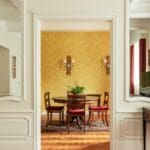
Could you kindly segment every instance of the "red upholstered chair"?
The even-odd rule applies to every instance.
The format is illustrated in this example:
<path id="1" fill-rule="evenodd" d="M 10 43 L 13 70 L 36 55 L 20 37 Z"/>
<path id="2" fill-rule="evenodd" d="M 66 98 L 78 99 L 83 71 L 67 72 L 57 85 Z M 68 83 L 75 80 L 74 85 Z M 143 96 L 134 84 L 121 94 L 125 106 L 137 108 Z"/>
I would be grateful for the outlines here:
<path id="1" fill-rule="evenodd" d="M 45 92 L 44 94 L 45 108 L 47 112 L 47 127 L 50 123 L 51 125 L 52 119 L 53 112 L 54 113 L 59 113 L 59 117 L 60 127 L 62 125 L 62 121 L 64 121 L 64 106 L 51 106 L 50 99 L 50 92 Z"/>
<path id="2" fill-rule="evenodd" d="M 101 114 L 102 116 L 102 120 L 105 125 L 105 122 L 107 126 L 109 126 L 108 121 L 108 113 L 107 115 L 109 108 L 108 104 L 109 106 L 109 93 L 108 92 L 104 92 L 104 96 L 103 105 L 101 106 L 90 106 L 89 109 L 89 119 L 90 117 L 89 122 L 89 126 L 90 126 L 93 120 L 94 116 L 94 112 L 97 112 Z"/>
<path id="3" fill-rule="evenodd" d="M 96 94 L 90 93 L 92 94 L 87 94 L 87 96 L 97 97 L 95 98 L 97 98 L 97 102 L 96 106 L 100 106 L 101 102 L 101 94 Z M 94 118 L 90 118 L 92 117 L 90 113 L 89 112 L 89 117 L 87 123 L 88 125 L 89 123 L 89 121 Z M 100 112 L 97 113 L 99 118 L 100 115 Z M 93 108 L 93 105 L 92 106 Z"/>
<path id="4" fill-rule="evenodd" d="M 80 123 L 79 125 L 80 119 L 83 119 L 84 132 L 85 134 L 85 103 L 86 95 L 68 95 L 68 100 L 69 98 L 67 106 L 66 122 L 68 124 L 66 124 L 68 131 L 68 133 L 70 133 L 69 124 L 70 124 L 70 120 L 75 118 L 77 120 L 77 124 L 81 129 Z"/>

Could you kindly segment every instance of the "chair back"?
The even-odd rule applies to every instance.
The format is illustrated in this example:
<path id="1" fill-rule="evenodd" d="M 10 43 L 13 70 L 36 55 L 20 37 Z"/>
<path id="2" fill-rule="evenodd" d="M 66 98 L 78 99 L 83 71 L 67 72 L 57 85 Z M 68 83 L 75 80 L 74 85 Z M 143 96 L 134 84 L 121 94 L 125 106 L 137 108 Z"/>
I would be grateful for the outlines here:
<path id="1" fill-rule="evenodd" d="M 85 109 L 85 103 L 86 95 L 82 94 L 84 95 L 75 95 L 71 94 L 73 95 L 69 94 L 71 95 L 67 95 L 69 100 L 68 101 L 67 109 Z"/>
<path id="2" fill-rule="evenodd" d="M 103 106 L 108 107 L 109 103 L 109 93 L 108 92 L 104 92 L 104 97 Z"/>
<path id="3" fill-rule="evenodd" d="M 50 107 L 50 92 L 45 92 L 44 95 L 45 108 L 48 109 L 46 108 Z"/>
<path id="4" fill-rule="evenodd" d="M 101 100 L 101 94 L 94 94 L 90 93 L 92 94 L 87 94 L 87 96 L 93 96 L 98 98 L 97 101 L 97 106 L 100 106 Z"/>

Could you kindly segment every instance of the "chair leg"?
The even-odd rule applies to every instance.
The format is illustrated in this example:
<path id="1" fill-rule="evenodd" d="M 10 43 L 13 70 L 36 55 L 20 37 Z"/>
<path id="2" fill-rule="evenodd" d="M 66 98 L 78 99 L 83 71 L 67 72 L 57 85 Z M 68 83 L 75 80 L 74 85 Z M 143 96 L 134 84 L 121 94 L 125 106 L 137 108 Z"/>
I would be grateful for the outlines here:
<path id="1" fill-rule="evenodd" d="M 98 112 L 98 120 L 100 117 L 100 112 Z"/>
<path id="2" fill-rule="evenodd" d="M 88 122 L 90 128 L 91 125 L 91 121 L 92 117 L 91 119 L 92 115 L 91 111 L 89 111 L 89 116 L 87 124 Z"/>
<path id="3" fill-rule="evenodd" d="M 64 121 L 64 111 L 62 111 L 62 124 L 64 125 L 65 124 Z"/>
<path id="4" fill-rule="evenodd" d="M 84 118 L 84 135 L 85 133 L 85 126 L 86 123 L 85 119 L 85 115 Z"/>
<path id="5" fill-rule="evenodd" d="M 49 122 L 51 125 L 52 121 L 52 111 L 50 114 L 50 118 Z"/>
<path id="6" fill-rule="evenodd" d="M 66 116 L 66 126 L 68 131 L 68 135 L 70 133 L 69 124 L 69 116 Z"/>
<path id="7" fill-rule="evenodd" d="M 104 116 L 104 112 L 102 112 L 102 119 L 104 125 L 105 123 Z"/>
<path id="8" fill-rule="evenodd" d="M 91 111 L 91 125 L 94 119 L 94 113 L 95 112 Z"/>
<path id="9" fill-rule="evenodd" d="M 61 112 L 59 112 L 59 116 L 60 128 L 61 126 L 62 121 L 61 116 Z"/>
<path id="10" fill-rule="evenodd" d="M 106 125 L 109 126 L 108 122 L 107 111 L 105 113 L 105 117 Z"/>
<path id="11" fill-rule="evenodd" d="M 49 123 L 49 112 L 47 112 L 47 122 L 46 126 L 48 127 Z"/>
<path id="12" fill-rule="evenodd" d="M 82 129 L 82 127 L 80 125 L 80 118 L 78 117 L 76 117 L 78 127 L 80 128 L 78 129 Z"/>

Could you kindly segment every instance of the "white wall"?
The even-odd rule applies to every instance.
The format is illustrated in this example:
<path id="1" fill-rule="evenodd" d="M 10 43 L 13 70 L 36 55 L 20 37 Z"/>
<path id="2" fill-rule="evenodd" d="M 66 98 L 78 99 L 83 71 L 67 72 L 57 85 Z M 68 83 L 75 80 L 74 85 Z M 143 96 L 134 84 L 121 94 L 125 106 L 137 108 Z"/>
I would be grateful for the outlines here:
<path id="1" fill-rule="evenodd" d="M 149 103 L 139 102 L 127 102 L 125 99 L 125 49 L 124 50 L 125 44 L 125 13 L 124 15 L 125 9 L 124 0 L 94 0 L 90 1 L 84 0 L 60 0 L 25 0 L 26 5 L 25 12 L 25 56 L 24 54 L 25 62 L 25 100 L 18 103 L 13 101 L 7 102 L 0 102 L 0 111 L 9 113 L 0 113 L 0 122 L 4 123 L 0 127 L 0 133 L 2 141 L 0 144 L 0 149 L 7 150 L 13 149 L 18 150 L 33 150 L 34 138 L 34 130 L 35 126 L 33 126 L 34 113 L 37 107 L 34 104 L 34 83 L 33 60 L 34 56 L 33 50 L 34 44 L 33 33 L 34 25 L 33 18 L 33 14 L 54 17 L 70 17 L 68 18 L 77 17 L 96 17 L 105 14 L 110 13 L 115 15 L 116 19 L 116 42 L 115 40 L 116 46 L 115 52 L 116 56 L 116 60 L 114 61 L 116 65 L 116 80 L 115 85 L 116 89 L 115 93 L 116 99 L 112 100 L 116 102 L 115 104 L 114 116 L 113 118 L 114 136 L 113 138 L 114 150 L 142 150 L 142 120 L 141 107 L 149 105 Z M 8 123 L 11 124 L 11 130 L 7 125 Z M 21 127 L 22 131 L 19 130 Z M 20 140 L 20 136 L 22 137 Z"/>

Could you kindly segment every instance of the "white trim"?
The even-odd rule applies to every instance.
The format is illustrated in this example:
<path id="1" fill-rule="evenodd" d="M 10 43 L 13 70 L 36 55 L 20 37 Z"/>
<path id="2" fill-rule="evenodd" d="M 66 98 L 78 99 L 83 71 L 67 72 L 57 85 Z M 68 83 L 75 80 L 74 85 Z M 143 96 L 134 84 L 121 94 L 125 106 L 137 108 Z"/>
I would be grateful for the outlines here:
<path id="1" fill-rule="evenodd" d="M 111 106 L 110 113 L 110 136 L 111 134 L 110 139 L 110 150 L 116 150 L 115 140 L 116 138 L 115 131 L 116 115 L 116 111 L 115 113 L 116 107 L 116 91 L 117 93 L 116 84 L 117 86 L 116 80 L 117 82 L 116 77 L 116 64 L 117 66 L 116 60 L 117 62 L 116 57 L 116 51 L 117 53 L 116 43 L 117 39 L 116 34 L 116 28 L 117 20 L 115 15 L 112 19 L 111 26 L 111 46 L 110 55 L 111 57 L 110 62 L 111 60 L 110 65 L 111 65 L 110 68 L 110 82 L 111 80 L 110 87 L 110 100 L 111 98 L 110 105 Z"/>
<path id="2" fill-rule="evenodd" d="M 15 102 L 19 103 L 25 99 L 18 97 L 14 95 L 9 95 L 11 96 L 0 96 L 0 102 L 7 101 L 11 102 Z"/>
<path id="3" fill-rule="evenodd" d="M 66 30 L 69 31 L 74 31 L 72 32 L 79 31 L 106 31 L 110 30 L 110 25 L 108 20 L 96 20 L 92 21 L 92 22 L 88 20 L 84 21 L 80 20 L 81 21 L 75 21 L 73 20 L 68 22 L 67 20 L 67 22 L 64 20 L 54 20 L 52 21 L 44 20 L 40 23 L 42 24 L 41 29 L 44 30 L 52 30 L 57 31 L 57 32 Z"/>
<path id="4" fill-rule="evenodd" d="M 41 84 L 41 61 L 40 54 L 41 56 L 40 51 L 41 53 L 40 46 L 41 42 L 40 38 L 41 24 L 39 19 L 35 16 L 34 17 L 34 111 L 35 109 L 34 114 L 34 128 L 35 126 L 34 131 L 34 150 L 41 150 L 41 127 L 40 129 L 41 116 L 40 118 L 41 112 L 40 114 L 41 106 L 40 100 L 41 94 L 41 88 L 40 90 Z"/>
<path id="5" fill-rule="evenodd" d="M 146 97 L 139 96 L 135 96 L 131 97 L 129 93 L 130 81 L 129 72 L 130 74 L 130 67 L 129 62 L 130 62 L 129 43 L 129 21 L 130 17 L 128 16 L 131 16 L 131 18 L 148 18 L 146 17 L 150 18 L 150 13 L 141 13 L 141 15 L 132 13 L 132 15 L 129 15 L 129 0 L 126 0 L 125 3 L 125 26 L 126 26 L 125 30 L 126 28 L 125 33 L 125 40 L 126 38 L 125 42 L 126 40 L 125 47 L 125 81 L 124 79 L 125 83 L 125 100 L 128 102 L 135 102 L 139 101 L 144 102 L 150 102 L 150 98 Z"/>
<path id="6" fill-rule="evenodd" d="M 25 32 L 26 34 L 25 30 L 26 32 L 25 27 L 25 23 L 26 25 L 25 18 L 25 14 L 24 16 L 25 12 L 25 0 L 22 0 L 21 3 L 22 3 L 21 8 L 22 6 L 22 13 L 21 11 L 22 15 L 21 13 L 22 23 L 21 29 L 22 31 L 22 94 L 23 102 L 26 98 L 26 92 L 25 88 L 26 90 L 25 86 L 26 88 L 25 84 L 26 82 L 25 83 L 26 80 L 25 75 L 25 71 L 26 65 L 25 67 L 26 62 L 25 64 L 26 56 L 25 54 L 26 50 L 25 52 L 26 46 L 25 47 L 26 43 L 26 39 L 25 41 L 26 37 L 26 36 Z"/>
<path id="7" fill-rule="evenodd" d="M 18 110 L 14 109 L 2 109 L 1 108 L 0 113 L 33 113 L 33 110 L 31 109 L 22 109 Z"/>
<path id="8" fill-rule="evenodd" d="M 133 13 L 129 15 L 131 19 L 132 18 L 150 18 L 150 13 Z"/>
<path id="9" fill-rule="evenodd" d="M 27 140 L 29 137 L 31 132 L 30 131 L 30 119 L 27 117 L 14 117 L 10 116 L 12 117 L 8 116 L 9 117 L 0 117 L 0 120 L 2 120 L 2 118 L 4 123 L 5 121 L 4 120 L 14 120 L 8 123 L 12 124 L 11 123 L 11 122 L 15 122 L 15 120 L 22 120 L 26 121 L 26 125 L 27 123 L 26 128 L 23 129 L 27 131 L 26 132 L 24 135 L 16 135 L 18 134 L 11 135 L 11 133 L 7 133 L 6 135 L 4 134 L 5 135 L 0 135 L 0 139 L 8 139 L 6 140 L 11 139 L 22 139 Z"/>
<path id="10" fill-rule="evenodd" d="M 41 80 L 40 76 L 41 72 L 40 68 L 41 64 L 40 53 L 40 42 L 41 44 L 40 37 L 40 28 L 39 26 L 41 19 L 46 19 L 53 20 L 54 18 L 54 17 L 47 17 L 34 14 L 34 111 L 35 109 L 34 118 L 34 128 L 35 126 L 34 135 L 34 150 L 40 150 L 41 146 L 41 132 L 40 127 L 41 121 L 40 115 L 41 108 L 40 110 L 41 105 L 40 101 L 41 99 L 41 95 L 40 86 L 41 88 L 40 80 Z M 116 56 L 116 31 L 116 17 L 113 12 L 109 14 L 109 16 L 107 12 L 97 17 L 91 17 L 93 16 L 87 17 L 75 17 L 71 18 L 67 17 L 55 17 L 55 18 L 56 19 L 60 20 L 64 19 L 69 21 L 70 20 L 78 21 L 81 20 L 83 21 L 89 19 L 87 20 L 93 21 L 93 19 L 96 20 L 102 20 L 102 19 L 106 20 L 106 19 L 111 21 L 111 32 L 112 30 L 111 39 L 111 71 L 110 75 L 111 79 L 111 90 L 110 99 L 112 100 L 111 103 L 111 133 L 110 150 L 116 150 L 115 139 L 116 138 L 115 133 L 115 128 L 116 116 L 115 118 L 116 100 L 116 60 L 115 56 Z M 58 25 L 61 26 L 61 24 Z"/>

